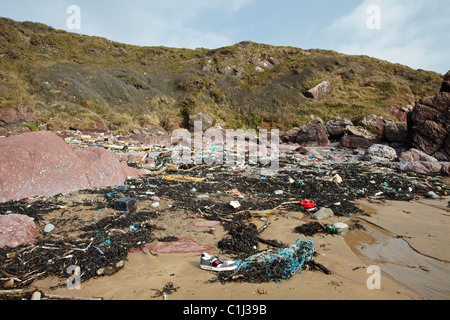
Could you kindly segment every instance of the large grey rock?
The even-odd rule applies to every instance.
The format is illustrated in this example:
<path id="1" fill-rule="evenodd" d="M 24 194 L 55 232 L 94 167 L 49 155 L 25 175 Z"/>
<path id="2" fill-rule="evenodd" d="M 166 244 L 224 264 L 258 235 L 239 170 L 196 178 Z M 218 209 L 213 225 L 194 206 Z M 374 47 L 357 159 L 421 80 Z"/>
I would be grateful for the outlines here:
<path id="1" fill-rule="evenodd" d="M 317 220 L 321 220 L 326 219 L 330 217 L 334 216 L 334 213 L 332 209 L 326 208 L 321 208 L 311 216 L 312 219 Z"/>
<path id="2" fill-rule="evenodd" d="M 347 126 L 353 126 L 353 124 L 351 120 L 347 118 L 343 117 L 336 116 L 330 120 L 326 123 L 326 127 L 330 137 L 339 137 L 343 135 L 344 131 Z"/>
<path id="3" fill-rule="evenodd" d="M 367 150 L 363 157 L 363 159 L 367 161 L 382 162 L 389 162 L 395 160 L 397 157 L 396 150 L 388 146 L 379 144 L 375 144 L 370 147 Z"/>
<path id="4" fill-rule="evenodd" d="M 386 122 L 386 118 L 385 120 L 382 116 L 371 114 L 366 116 L 359 122 L 359 125 L 372 132 L 380 136 L 383 134 L 383 130 Z"/>
<path id="5" fill-rule="evenodd" d="M 313 88 L 305 92 L 305 96 L 312 99 L 317 100 L 321 100 L 331 92 L 332 88 L 331 84 L 327 81 L 324 81 L 319 84 Z"/>
<path id="6" fill-rule="evenodd" d="M 407 127 L 406 123 L 401 122 L 387 121 L 384 126 L 384 137 L 386 141 L 391 142 L 397 142 L 402 143 L 406 142 L 407 136 Z"/>
<path id="7" fill-rule="evenodd" d="M 367 149 L 374 144 L 377 143 L 377 136 L 373 133 L 372 133 L 360 126 L 347 126 L 344 131 L 344 135 L 341 140 L 341 146 L 345 147 L 357 149 L 358 148 Z"/>
<path id="8" fill-rule="evenodd" d="M 315 118 L 299 129 L 296 139 L 296 142 L 302 146 L 312 146 L 310 147 L 319 146 L 328 146 L 329 144 L 328 133 L 324 123 L 321 118 Z"/>

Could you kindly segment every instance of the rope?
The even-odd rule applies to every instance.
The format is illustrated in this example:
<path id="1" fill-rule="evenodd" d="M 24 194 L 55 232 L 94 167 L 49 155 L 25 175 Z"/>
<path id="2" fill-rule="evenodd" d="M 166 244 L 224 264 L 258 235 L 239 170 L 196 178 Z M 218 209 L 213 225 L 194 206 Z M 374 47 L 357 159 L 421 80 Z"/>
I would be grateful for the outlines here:
<path id="1" fill-rule="evenodd" d="M 250 280 L 275 280 L 277 283 L 281 280 L 287 280 L 298 272 L 301 273 L 301 270 L 305 262 L 309 262 L 312 258 L 314 251 L 314 243 L 311 241 L 303 241 L 300 237 L 296 242 L 296 243 L 285 248 L 280 249 L 276 252 L 269 250 L 253 255 L 243 260 L 236 260 L 237 267 L 234 271 L 235 275 L 240 275 L 244 276 Z"/>

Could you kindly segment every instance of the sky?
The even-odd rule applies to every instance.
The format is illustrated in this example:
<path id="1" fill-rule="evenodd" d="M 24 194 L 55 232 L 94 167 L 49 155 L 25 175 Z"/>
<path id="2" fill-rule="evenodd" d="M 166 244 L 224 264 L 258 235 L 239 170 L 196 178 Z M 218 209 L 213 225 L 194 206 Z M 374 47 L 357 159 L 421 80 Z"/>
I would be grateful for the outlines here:
<path id="1" fill-rule="evenodd" d="M 55 28 L 77 33 L 104 37 L 117 42 L 142 46 L 162 46 L 193 49 L 199 47 L 212 49 L 235 44 L 242 41 L 250 41 L 279 46 L 290 46 L 305 49 L 325 49 L 353 55 L 366 55 L 418 69 L 430 70 L 445 74 L 450 68 L 450 0 L 308 0 L 111 0 L 0 0 L 0 16 L 20 21 L 30 21 L 44 23 Z"/>

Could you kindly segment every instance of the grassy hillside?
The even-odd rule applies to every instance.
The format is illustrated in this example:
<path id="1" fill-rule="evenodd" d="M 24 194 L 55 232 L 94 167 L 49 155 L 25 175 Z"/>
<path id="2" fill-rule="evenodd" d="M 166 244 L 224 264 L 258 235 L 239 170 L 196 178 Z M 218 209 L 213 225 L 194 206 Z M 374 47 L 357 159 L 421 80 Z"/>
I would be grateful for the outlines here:
<path id="1" fill-rule="evenodd" d="M 350 56 L 331 51 L 319 50 L 306 50 L 290 47 L 278 47 L 250 42 L 242 42 L 232 46 L 215 49 L 199 48 L 195 50 L 160 47 L 140 47 L 113 42 L 107 39 L 76 34 L 54 29 L 43 24 L 27 22 L 20 23 L 0 17 L 0 108 L 21 106 L 32 107 L 40 123 L 52 124 L 56 130 L 75 126 L 87 127 L 98 121 L 128 129 L 150 125 L 158 125 L 170 130 L 185 125 L 187 116 L 200 112 L 208 112 L 215 121 L 229 127 L 249 128 L 262 124 L 268 128 L 287 129 L 304 123 L 316 115 L 322 117 L 325 121 L 337 115 L 348 117 L 355 121 L 370 113 L 391 117 L 387 110 L 392 105 L 406 105 L 409 101 L 436 93 L 440 87 L 443 75 L 432 72 L 418 70 L 365 56 Z M 334 86 L 332 91 L 324 100 L 316 101 L 305 97 L 303 92 L 326 79 Z"/>

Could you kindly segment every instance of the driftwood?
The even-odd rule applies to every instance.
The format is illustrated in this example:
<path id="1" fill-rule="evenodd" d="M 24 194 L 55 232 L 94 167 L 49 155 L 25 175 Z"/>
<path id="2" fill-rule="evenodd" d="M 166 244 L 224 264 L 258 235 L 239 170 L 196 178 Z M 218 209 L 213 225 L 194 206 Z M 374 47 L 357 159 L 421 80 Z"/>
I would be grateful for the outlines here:
<path id="1" fill-rule="evenodd" d="M 4 290 L 0 290 L 0 296 L 9 296 L 24 295 L 30 293 L 31 293 L 37 290 L 36 288 L 28 288 L 26 289 L 22 289 Z"/>
<path id="2" fill-rule="evenodd" d="M 71 300 L 94 301 L 103 300 L 103 298 L 85 298 L 81 297 L 69 296 L 60 295 L 50 294 L 44 293 L 45 297 L 49 298 L 47 299 L 60 300 Z"/>
<path id="3" fill-rule="evenodd" d="M 332 273 L 331 271 L 322 264 L 313 259 L 310 262 L 311 265 L 316 268 L 320 270 L 326 274 L 327 275 L 331 275 Z"/>

